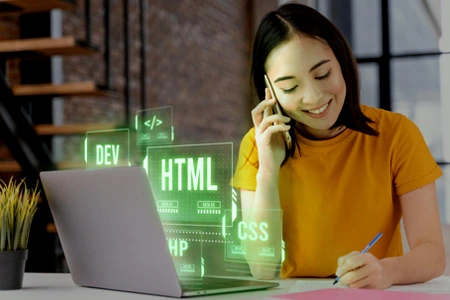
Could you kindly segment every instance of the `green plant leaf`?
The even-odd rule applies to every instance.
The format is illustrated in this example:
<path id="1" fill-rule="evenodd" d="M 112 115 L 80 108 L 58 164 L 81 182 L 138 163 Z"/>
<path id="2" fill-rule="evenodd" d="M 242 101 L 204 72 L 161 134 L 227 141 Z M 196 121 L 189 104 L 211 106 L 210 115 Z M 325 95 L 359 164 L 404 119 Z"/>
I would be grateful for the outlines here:
<path id="1" fill-rule="evenodd" d="M 11 178 L 7 185 L 3 180 L 0 180 L 0 251 L 8 251 L 22 249 L 26 249 L 27 247 L 30 231 L 33 217 L 37 210 L 37 206 L 40 195 L 40 191 L 38 191 L 38 185 L 32 190 L 27 189 L 26 185 L 24 180 L 17 182 Z"/>
<path id="2" fill-rule="evenodd" d="M 8 236 L 7 229 L 7 219 L 6 221 L 7 215 L 4 209 L 3 209 L 1 222 L 2 224 L 1 237 L 0 248 L 2 251 L 6 251 L 6 241 Z"/>

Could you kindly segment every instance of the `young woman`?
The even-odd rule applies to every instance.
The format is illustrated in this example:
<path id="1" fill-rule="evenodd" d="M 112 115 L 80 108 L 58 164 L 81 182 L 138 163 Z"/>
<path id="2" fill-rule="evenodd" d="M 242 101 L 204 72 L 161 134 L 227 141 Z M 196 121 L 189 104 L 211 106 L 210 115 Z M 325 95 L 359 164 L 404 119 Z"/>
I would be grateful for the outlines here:
<path id="1" fill-rule="evenodd" d="M 351 50 L 342 35 L 330 21 L 313 9 L 299 4 L 287 4 L 266 15 L 259 26 L 253 46 L 252 72 L 255 89 L 261 101 L 252 112 L 254 126 L 243 138 L 233 183 L 241 192 L 243 220 L 247 222 L 267 222 L 271 241 L 285 240 L 285 256 L 280 272 L 281 277 L 319 277 L 340 276 L 340 283 L 350 287 L 383 289 L 395 284 L 406 284 L 426 281 L 442 274 L 445 268 L 445 254 L 439 217 L 435 180 L 442 175 L 418 128 L 405 116 L 376 108 L 360 105 L 357 65 Z M 259 244 L 247 243 L 247 257 L 253 276 L 266 279 L 274 276 L 276 267 L 267 267 L 266 262 L 280 262 L 280 251 L 269 260 L 254 260 Z M 285 116 L 271 113 L 276 101 L 264 84 L 264 74 L 268 75 Z M 411 251 L 403 255 L 400 222 L 402 217 Z M 383 235 L 367 254 L 359 253 L 379 231 Z M 289 131 L 293 141 L 293 147 L 287 151 L 282 135 Z M 282 235 L 272 211 L 282 209 Z"/>

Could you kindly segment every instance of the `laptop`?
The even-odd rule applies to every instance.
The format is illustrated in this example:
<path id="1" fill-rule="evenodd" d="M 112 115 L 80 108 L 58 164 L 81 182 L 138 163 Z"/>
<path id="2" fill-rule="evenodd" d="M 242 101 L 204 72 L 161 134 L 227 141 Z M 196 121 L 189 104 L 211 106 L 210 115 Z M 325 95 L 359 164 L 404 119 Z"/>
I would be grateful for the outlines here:
<path id="1" fill-rule="evenodd" d="M 73 281 L 76 285 L 90 287 L 176 297 L 184 297 L 270 288 L 278 286 L 276 282 L 257 281 L 205 276 L 200 279 L 182 279 L 178 277 L 151 189 L 148 176 L 142 166 L 131 166 L 92 170 L 78 170 L 44 171 L 40 175 L 44 189 Z"/>

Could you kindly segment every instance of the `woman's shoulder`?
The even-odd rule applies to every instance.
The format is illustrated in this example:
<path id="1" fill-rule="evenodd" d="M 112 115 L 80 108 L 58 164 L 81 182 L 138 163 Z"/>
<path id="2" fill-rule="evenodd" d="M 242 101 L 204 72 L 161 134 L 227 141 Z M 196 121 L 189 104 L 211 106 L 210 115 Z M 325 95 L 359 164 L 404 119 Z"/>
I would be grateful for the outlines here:
<path id="1" fill-rule="evenodd" d="M 245 138 L 254 139 L 255 137 L 255 127 L 251 127 L 253 128 L 250 128 L 244 136 L 244 140 Z"/>
<path id="2" fill-rule="evenodd" d="M 253 148 L 256 146 L 255 135 L 255 129 L 253 126 L 251 129 L 247 131 L 247 132 L 243 137 L 241 141 L 241 148 Z"/>
<path id="3" fill-rule="evenodd" d="M 372 125 L 381 135 L 390 138 L 397 138 L 400 136 L 408 137 L 415 136 L 415 137 L 422 136 L 420 130 L 416 124 L 406 116 L 400 113 L 377 108 L 364 105 L 361 105 L 361 109 L 364 114 L 373 121 Z"/>
<path id="4" fill-rule="evenodd" d="M 397 128 L 406 122 L 408 123 L 411 122 L 406 116 L 400 113 L 394 112 L 379 108 L 369 106 L 365 105 L 361 105 L 361 110 L 363 114 L 373 121 L 374 126 L 376 130 L 381 131 Z"/>
<path id="5" fill-rule="evenodd" d="M 242 142 L 247 142 L 249 141 L 254 142 L 255 140 L 255 127 L 252 127 L 252 128 L 248 130 L 245 134 L 242 139 Z"/>

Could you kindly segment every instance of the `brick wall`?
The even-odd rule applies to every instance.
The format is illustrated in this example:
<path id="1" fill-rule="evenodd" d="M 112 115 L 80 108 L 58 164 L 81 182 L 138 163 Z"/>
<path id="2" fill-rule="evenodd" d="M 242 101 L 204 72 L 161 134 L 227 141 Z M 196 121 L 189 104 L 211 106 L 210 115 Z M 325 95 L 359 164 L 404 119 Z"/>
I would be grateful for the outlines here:
<path id="1" fill-rule="evenodd" d="M 175 144 L 185 144 L 230 141 L 234 143 L 235 160 L 241 138 L 251 126 L 250 112 L 253 107 L 250 90 L 250 52 L 252 36 L 252 13 L 251 0 L 153 0 L 148 2 L 146 86 L 147 90 L 146 108 L 155 108 L 165 106 L 173 106 L 173 119 L 175 131 Z M 110 121 L 119 122 L 124 121 L 123 92 L 124 87 L 123 36 L 123 24 L 122 1 L 111 0 L 111 85 L 121 96 L 117 99 L 75 98 L 64 102 L 65 123 L 100 122 Z M 138 0 L 129 0 L 130 6 L 130 89 L 131 115 L 140 109 L 140 36 Z M 91 57 L 76 57 L 64 58 L 64 81 L 88 80 L 93 79 L 102 84 L 104 68 L 102 53 Z M 72 35 L 84 39 L 83 1 L 79 1 L 77 10 L 63 13 L 63 35 Z M 102 0 L 91 1 L 92 42 L 103 50 L 103 19 Z M 218 255 L 223 258 L 223 245 L 205 245 L 206 270 L 209 273 L 221 274 L 231 267 L 216 259 Z M 72 143 L 65 143 L 66 151 L 66 159 L 70 157 L 78 158 L 82 152 L 82 137 L 72 137 Z"/>
<path id="2" fill-rule="evenodd" d="M 233 141 L 237 150 L 241 137 L 251 126 L 250 111 L 253 105 L 250 95 L 250 84 L 249 73 L 252 24 L 250 0 L 219 1 L 215 0 L 148 0 L 148 33 L 146 77 L 147 95 L 146 104 L 147 108 L 153 108 L 172 105 L 176 144 L 204 142 Z M 76 98 L 65 102 L 65 123 L 73 123 L 109 121 L 124 121 L 123 98 L 124 79 L 123 72 L 123 24 L 122 1 L 111 0 L 111 80 L 113 87 L 120 95 L 119 99 Z M 140 100 L 139 13 L 137 0 L 130 0 L 130 64 L 132 116 L 140 108 Z M 94 56 L 64 58 L 64 81 L 89 80 L 93 79 L 102 85 L 104 68 L 102 53 Z M 64 12 L 63 21 L 63 34 L 84 38 L 84 1 L 79 1 L 76 11 Z M 103 14 L 102 1 L 91 1 L 92 42 L 103 50 Z"/>

